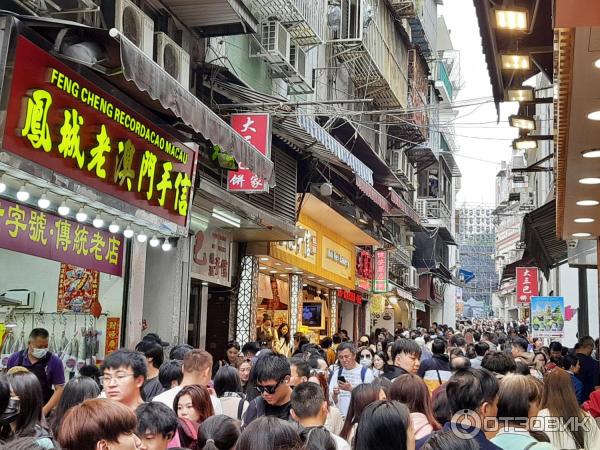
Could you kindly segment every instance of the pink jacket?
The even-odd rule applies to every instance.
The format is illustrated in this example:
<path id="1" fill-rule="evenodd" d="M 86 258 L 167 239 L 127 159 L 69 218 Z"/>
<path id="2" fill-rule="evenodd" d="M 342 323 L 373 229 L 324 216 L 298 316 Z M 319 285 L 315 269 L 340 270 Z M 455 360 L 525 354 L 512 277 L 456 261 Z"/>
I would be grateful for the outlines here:
<path id="1" fill-rule="evenodd" d="M 420 413 L 410 413 L 410 416 L 412 423 L 415 435 L 415 439 L 420 439 L 431 434 L 433 431 L 433 427 L 429 423 L 427 418 L 424 414 Z"/>

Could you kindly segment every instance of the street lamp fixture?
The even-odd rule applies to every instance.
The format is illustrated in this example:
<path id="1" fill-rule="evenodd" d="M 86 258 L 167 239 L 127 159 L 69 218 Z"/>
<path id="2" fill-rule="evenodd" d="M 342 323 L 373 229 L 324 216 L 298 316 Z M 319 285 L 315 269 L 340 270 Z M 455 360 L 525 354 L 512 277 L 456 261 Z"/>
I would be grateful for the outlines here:
<path id="1" fill-rule="evenodd" d="M 503 69 L 512 70 L 529 70 L 531 66 L 531 61 L 529 55 L 523 54 L 502 54 L 501 57 L 501 64 Z"/>
<path id="2" fill-rule="evenodd" d="M 519 128 L 520 130 L 527 131 L 532 131 L 536 129 L 536 123 L 534 119 L 528 116 L 510 115 L 509 118 L 509 123 L 511 127 Z"/>
<path id="3" fill-rule="evenodd" d="M 518 87 L 516 88 L 510 88 L 506 89 L 505 96 L 507 101 L 528 102 L 533 102 L 535 99 L 534 87 Z"/>
<path id="4" fill-rule="evenodd" d="M 552 140 L 554 135 L 531 135 L 513 140 L 513 149 L 518 150 L 525 150 L 536 149 L 538 146 L 538 141 L 543 140 Z"/>
<path id="5" fill-rule="evenodd" d="M 498 29 L 510 31 L 528 31 L 528 11 L 525 9 L 495 9 L 494 13 L 495 17 L 495 24 Z"/>

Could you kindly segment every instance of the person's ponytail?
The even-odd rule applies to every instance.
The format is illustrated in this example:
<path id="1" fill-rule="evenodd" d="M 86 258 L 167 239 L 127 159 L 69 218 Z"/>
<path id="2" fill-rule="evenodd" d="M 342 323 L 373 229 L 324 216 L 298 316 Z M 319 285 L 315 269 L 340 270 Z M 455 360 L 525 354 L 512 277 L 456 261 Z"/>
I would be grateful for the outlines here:
<path id="1" fill-rule="evenodd" d="M 197 448 L 203 450 L 227 450 L 234 448 L 241 433 L 239 422 L 225 415 L 217 415 L 210 417 L 203 421 L 198 430 L 198 435 Z"/>

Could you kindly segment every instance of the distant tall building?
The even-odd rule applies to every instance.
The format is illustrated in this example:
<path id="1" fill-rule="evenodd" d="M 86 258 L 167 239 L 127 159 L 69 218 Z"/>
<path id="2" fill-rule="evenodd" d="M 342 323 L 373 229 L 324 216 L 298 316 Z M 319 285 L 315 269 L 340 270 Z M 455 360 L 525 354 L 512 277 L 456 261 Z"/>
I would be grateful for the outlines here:
<path id="1" fill-rule="evenodd" d="M 458 241 L 459 258 L 461 269 L 474 273 L 474 278 L 464 285 L 462 297 L 465 305 L 463 314 L 468 317 L 485 315 L 491 310 L 492 294 L 497 289 L 497 275 L 495 269 L 494 255 L 495 251 L 495 231 L 492 212 L 494 207 L 481 205 L 459 207 L 456 212 L 456 226 Z"/>

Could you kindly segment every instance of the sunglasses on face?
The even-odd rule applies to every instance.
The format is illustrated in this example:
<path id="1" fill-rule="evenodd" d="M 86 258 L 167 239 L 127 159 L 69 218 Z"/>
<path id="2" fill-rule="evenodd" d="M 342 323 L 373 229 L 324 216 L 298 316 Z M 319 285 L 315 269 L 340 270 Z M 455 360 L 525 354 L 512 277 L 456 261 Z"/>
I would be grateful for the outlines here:
<path id="1" fill-rule="evenodd" d="M 271 395 L 274 394 L 283 381 L 283 379 L 280 379 L 275 385 L 271 385 L 265 386 L 259 385 L 255 386 L 256 390 L 261 394 L 266 393 Z"/>

